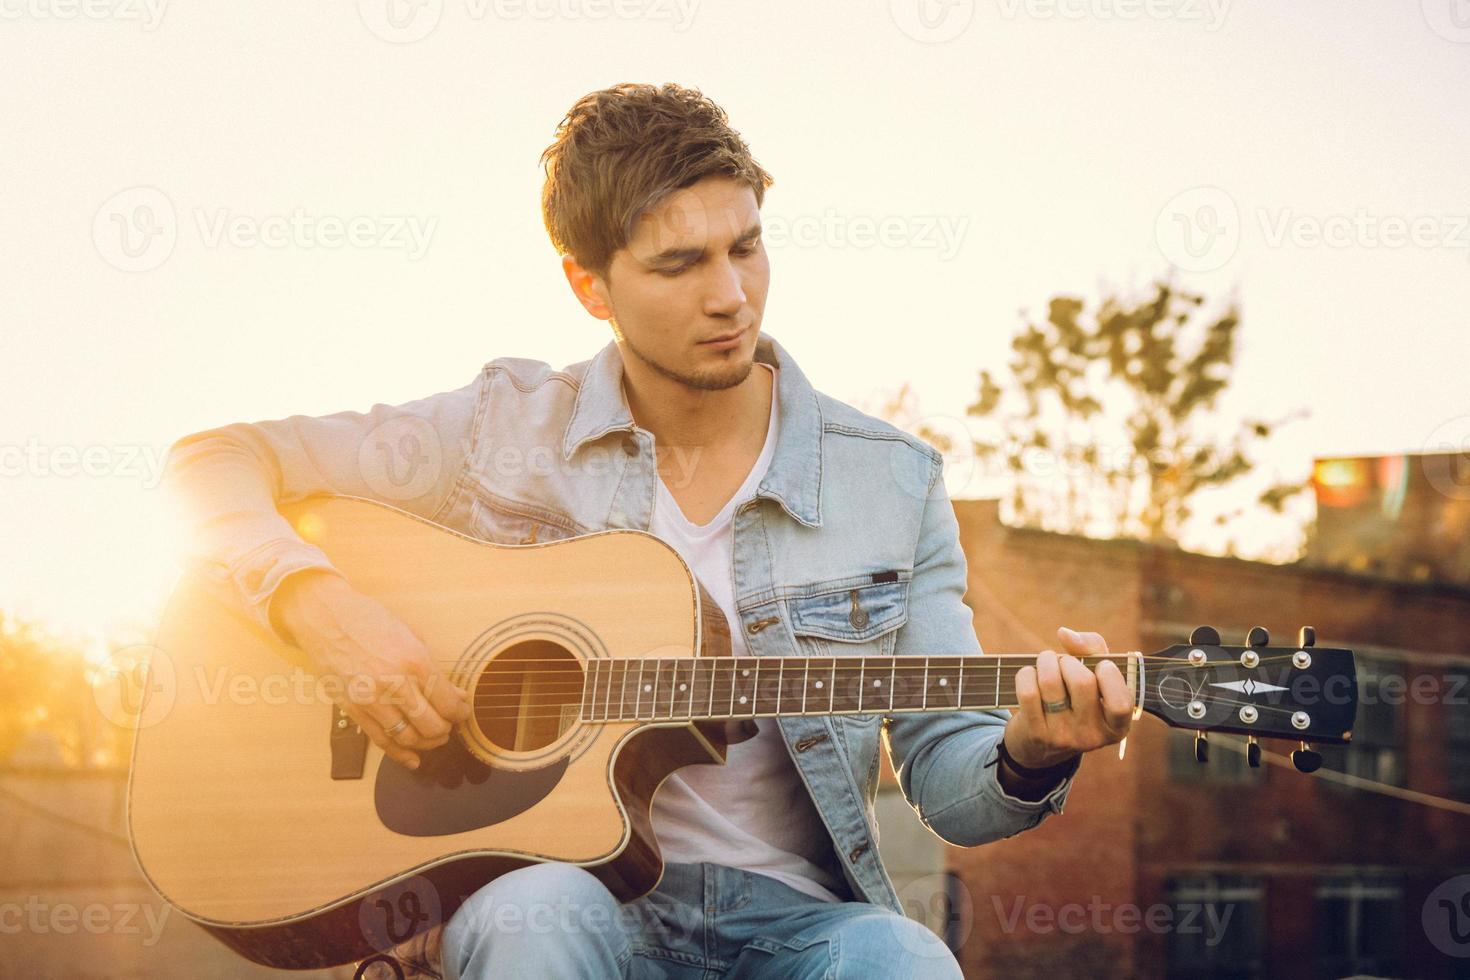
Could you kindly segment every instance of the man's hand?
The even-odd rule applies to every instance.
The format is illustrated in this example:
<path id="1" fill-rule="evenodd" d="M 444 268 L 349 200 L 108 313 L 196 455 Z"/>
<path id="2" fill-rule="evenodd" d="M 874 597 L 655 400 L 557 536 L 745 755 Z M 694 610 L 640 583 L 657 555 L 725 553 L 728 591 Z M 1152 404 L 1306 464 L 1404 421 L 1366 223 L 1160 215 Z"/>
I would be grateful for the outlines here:
<path id="1" fill-rule="evenodd" d="M 356 590 L 340 575 L 313 569 L 287 576 L 271 600 L 271 614 L 315 664 L 321 676 L 334 680 L 334 689 L 344 692 L 343 709 L 386 754 L 412 769 L 419 766 L 418 752 L 442 746 L 450 736 L 452 723 L 468 719 L 472 713 L 467 695 L 449 682 L 430 657 L 427 647 L 408 627 L 374 599 Z"/>
<path id="2" fill-rule="evenodd" d="M 1045 650 L 1038 655 L 1036 665 L 1023 667 L 1016 675 L 1015 684 L 1019 709 L 1008 722 L 1004 736 L 1006 749 L 1019 765 L 1035 770 L 1064 763 L 1080 754 L 1119 742 L 1128 734 L 1133 714 L 1133 694 L 1118 667 L 1110 659 L 1101 663 L 1094 673 L 1077 658 L 1109 653 L 1104 637 L 1094 632 L 1080 634 L 1063 627 L 1057 631 L 1064 653 Z"/>

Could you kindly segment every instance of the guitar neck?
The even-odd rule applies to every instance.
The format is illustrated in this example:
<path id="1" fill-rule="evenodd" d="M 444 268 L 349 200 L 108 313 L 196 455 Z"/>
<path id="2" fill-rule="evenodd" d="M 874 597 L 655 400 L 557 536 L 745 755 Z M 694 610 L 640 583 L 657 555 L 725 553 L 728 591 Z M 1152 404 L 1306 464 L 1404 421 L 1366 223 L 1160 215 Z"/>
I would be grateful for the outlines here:
<path id="1" fill-rule="evenodd" d="M 1020 668 L 1035 664 L 1035 655 L 985 655 L 951 657 L 684 657 L 593 660 L 588 666 L 582 689 L 581 717 L 584 722 L 652 721 L 699 721 L 757 717 L 978 710 L 1018 707 L 1014 680 Z M 1134 652 L 1080 658 L 1090 669 L 1109 659 L 1122 669 L 1136 697 L 1141 694 L 1143 679 L 1142 653 Z"/>

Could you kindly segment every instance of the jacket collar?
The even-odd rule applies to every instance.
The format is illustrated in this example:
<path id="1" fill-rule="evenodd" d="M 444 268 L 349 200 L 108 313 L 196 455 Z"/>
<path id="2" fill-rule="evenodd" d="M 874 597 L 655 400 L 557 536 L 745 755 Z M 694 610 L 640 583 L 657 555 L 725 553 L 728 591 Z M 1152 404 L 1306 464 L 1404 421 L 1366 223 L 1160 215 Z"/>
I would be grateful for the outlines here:
<path id="1" fill-rule="evenodd" d="M 763 332 L 758 335 L 754 358 L 777 368 L 778 425 L 776 446 L 769 470 L 757 488 L 757 495 L 772 498 L 793 518 L 808 527 L 821 527 L 822 418 L 815 391 L 789 354 L 773 339 Z M 635 427 L 622 387 L 623 361 L 616 341 L 611 341 L 589 362 L 563 436 L 563 458 L 569 460 L 583 444 L 615 431 L 632 431 Z"/>

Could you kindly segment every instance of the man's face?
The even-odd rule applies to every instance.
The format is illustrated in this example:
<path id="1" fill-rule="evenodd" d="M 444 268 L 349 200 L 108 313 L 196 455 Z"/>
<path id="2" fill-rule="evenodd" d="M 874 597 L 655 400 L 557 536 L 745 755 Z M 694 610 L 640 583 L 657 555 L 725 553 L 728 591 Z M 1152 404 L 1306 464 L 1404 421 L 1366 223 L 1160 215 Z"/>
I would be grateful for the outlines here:
<path id="1" fill-rule="evenodd" d="M 657 207 L 640 215 L 626 246 L 613 255 L 605 288 L 611 319 L 625 352 L 661 375 L 694 389 L 717 390 L 741 384 L 753 368 L 754 350 L 769 285 L 769 261 L 760 238 L 760 213 L 751 188 L 724 177 L 709 177 L 667 196 Z M 736 333 L 733 343 L 710 343 Z"/>

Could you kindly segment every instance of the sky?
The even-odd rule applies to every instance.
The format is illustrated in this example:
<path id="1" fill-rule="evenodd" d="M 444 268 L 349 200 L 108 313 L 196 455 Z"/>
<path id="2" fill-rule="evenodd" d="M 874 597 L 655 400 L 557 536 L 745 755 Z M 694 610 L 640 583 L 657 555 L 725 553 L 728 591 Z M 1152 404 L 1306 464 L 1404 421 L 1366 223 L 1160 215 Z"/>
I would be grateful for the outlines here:
<path id="1" fill-rule="evenodd" d="M 1470 302 L 1470 132 L 1462 96 L 1470 87 L 1470 5 L 1461 0 L 1363 4 L 1302 0 L 1291 5 L 1200 0 L 880 0 L 796 4 L 766 0 L 369 0 L 334 4 L 177 5 L 151 0 L 0 0 L 0 585 L 0 605 L 70 632 L 111 629 L 151 617 L 175 575 L 173 530 L 157 480 L 170 442 L 211 425 L 399 403 L 463 385 L 491 358 L 523 355 L 562 365 L 590 357 L 610 335 L 572 299 L 539 217 L 540 155 L 569 106 L 584 93 L 625 81 L 694 85 L 724 107 L 774 181 L 763 207 L 773 278 L 762 329 L 782 342 L 818 389 L 867 408 L 907 381 L 932 424 L 960 426 L 981 368 L 1002 369 L 1022 310 L 1044 311 L 1051 295 L 1137 291 L 1164 274 L 1220 303 L 1235 295 L 1244 314 L 1236 379 L 1219 416 L 1311 414 L 1283 429 L 1260 458 L 1266 472 L 1301 479 L 1312 457 L 1470 446 L 1470 403 L 1464 382 Z M 991 492 L 983 482 L 958 479 L 956 497 Z"/>

